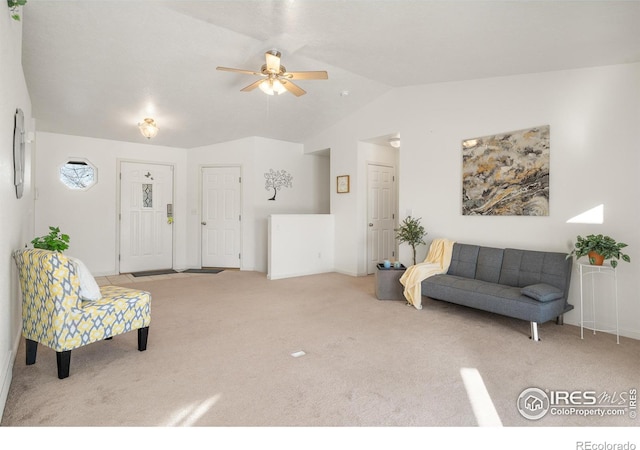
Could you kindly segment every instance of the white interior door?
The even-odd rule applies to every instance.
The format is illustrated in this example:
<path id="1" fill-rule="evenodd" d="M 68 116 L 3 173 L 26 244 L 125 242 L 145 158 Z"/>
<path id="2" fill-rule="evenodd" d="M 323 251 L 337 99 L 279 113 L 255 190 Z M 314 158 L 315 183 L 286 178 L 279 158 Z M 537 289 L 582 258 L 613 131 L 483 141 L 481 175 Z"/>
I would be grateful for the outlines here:
<path id="1" fill-rule="evenodd" d="M 202 267 L 240 268 L 241 206 L 241 182 L 240 167 L 209 167 L 202 169 L 202 218 L 201 222 L 202 234 Z"/>
<path id="2" fill-rule="evenodd" d="M 386 259 L 392 259 L 395 255 L 395 191 L 394 168 L 390 166 L 368 164 L 367 180 L 368 186 L 367 259 L 367 269 L 369 274 L 375 273 L 377 264 Z"/>
<path id="3" fill-rule="evenodd" d="M 127 273 L 152 270 L 169 269 L 173 267 L 173 234 L 172 230 L 173 212 L 173 166 L 143 163 L 121 162 L 120 170 L 120 273 Z"/>

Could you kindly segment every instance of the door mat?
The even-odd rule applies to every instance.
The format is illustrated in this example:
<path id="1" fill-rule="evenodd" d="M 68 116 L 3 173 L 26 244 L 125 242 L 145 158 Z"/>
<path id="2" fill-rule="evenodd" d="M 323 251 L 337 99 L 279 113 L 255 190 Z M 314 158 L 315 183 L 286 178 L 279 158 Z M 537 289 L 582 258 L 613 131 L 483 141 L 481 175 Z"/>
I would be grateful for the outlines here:
<path id="1" fill-rule="evenodd" d="M 185 273 L 199 273 L 216 274 L 221 272 L 225 269 L 207 268 L 204 268 L 200 269 L 188 269 L 182 272 Z"/>
<path id="2" fill-rule="evenodd" d="M 157 270 L 147 271 L 135 272 L 131 274 L 132 276 L 137 277 L 143 277 L 147 276 L 160 275 L 173 274 L 178 273 L 178 272 L 172 269 L 167 269 L 163 270 Z"/>

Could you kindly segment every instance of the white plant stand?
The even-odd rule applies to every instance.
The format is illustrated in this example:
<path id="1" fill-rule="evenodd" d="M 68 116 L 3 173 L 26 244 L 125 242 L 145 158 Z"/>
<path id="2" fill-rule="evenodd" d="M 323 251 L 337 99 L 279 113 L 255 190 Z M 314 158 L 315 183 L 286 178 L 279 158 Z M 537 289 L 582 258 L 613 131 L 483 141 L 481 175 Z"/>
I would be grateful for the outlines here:
<path id="1" fill-rule="evenodd" d="M 580 285 L 580 303 L 581 311 L 580 315 L 581 339 L 584 339 L 584 328 L 592 330 L 595 335 L 597 331 L 611 333 L 615 332 L 617 345 L 619 342 L 618 304 L 618 300 L 616 269 L 608 265 L 597 266 L 595 265 L 579 263 Z M 608 277 L 611 281 L 614 293 L 615 319 L 615 329 L 598 329 L 596 325 L 596 306 L 595 279 L 597 275 L 600 279 Z M 585 282 L 590 282 L 589 285 L 591 292 L 591 307 L 593 315 L 592 320 L 585 320 L 584 309 Z"/>

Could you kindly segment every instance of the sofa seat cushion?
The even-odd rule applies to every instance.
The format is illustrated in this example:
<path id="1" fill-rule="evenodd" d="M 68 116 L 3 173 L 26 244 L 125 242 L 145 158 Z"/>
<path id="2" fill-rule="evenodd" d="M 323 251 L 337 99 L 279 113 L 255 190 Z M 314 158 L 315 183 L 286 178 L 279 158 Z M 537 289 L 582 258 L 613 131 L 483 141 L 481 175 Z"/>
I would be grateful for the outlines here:
<path id="1" fill-rule="evenodd" d="M 148 327 L 151 319 L 150 310 L 151 296 L 149 292 L 117 286 L 108 285 L 101 287 L 101 299 L 94 301 L 83 301 L 81 308 L 74 309 L 72 314 L 60 333 L 60 341 L 63 348 L 57 351 L 69 350 L 84 345 L 141 328 Z"/>
<path id="2" fill-rule="evenodd" d="M 430 277 L 422 283 L 422 294 L 433 299 L 441 300 L 524 320 L 542 323 L 554 319 L 564 312 L 564 299 L 553 300 L 544 303 L 522 294 L 520 288 L 467 278 L 443 274 Z"/>

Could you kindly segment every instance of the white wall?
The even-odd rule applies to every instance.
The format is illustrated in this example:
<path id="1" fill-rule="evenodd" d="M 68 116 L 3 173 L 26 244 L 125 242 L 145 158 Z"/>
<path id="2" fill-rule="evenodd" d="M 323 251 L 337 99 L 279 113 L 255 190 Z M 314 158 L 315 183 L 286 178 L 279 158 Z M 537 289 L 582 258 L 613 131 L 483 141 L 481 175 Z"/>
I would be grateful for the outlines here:
<path id="1" fill-rule="evenodd" d="M 180 219 L 186 217 L 186 163 L 187 159 L 186 150 L 147 144 L 139 144 L 42 132 L 36 134 L 36 208 L 35 231 L 36 236 L 47 234 L 49 226 L 57 226 L 71 237 L 70 246 L 66 253 L 81 259 L 94 275 L 110 275 L 118 273 L 117 256 L 118 252 L 119 226 L 117 218 L 119 210 L 118 186 L 119 182 L 118 175 L 120 161 L 140 161 L 174 165 L 174 254 L 173 263 L 175 269 L 186 268 L 186 232 L 185 221 Z M 97 168 L 98 183 L 87 190 L 70 190 L 59 180 L 59 166 L 74 158 L 86 158 Z"/>
<path id="2" fill-rule="evenodd" d="M 268 268 L 267 277 L 272 280 L 329 272 L 334 271 L 334 216 L 327 214 L 275 214 L 268 217 Z"/>
<path id="3" fill-rule="evenodd" d="M 174 269 L 179 269 L 200 267 L 201 168 L 205 166 L 226 165 L 240 165 L 243 179 L 242 198 L 242 269 L 267 272 L 267 216 L 273 213 L 327 213 L 329 209 L 329 158 L 319 156 L 305 155 L 301 144 L 252 137 L 233 142 L 192 149 L 183 149 L 39 132 L 37 138 L 35 235 L 47 234 L 49 226 L 57 226 L 72 237 L 68 253 L 83 260 L 94 275 L 110 275 L 118 272 L 117 258 L 119 237 L 117 214 L 119 210 L 118 185 L 118 169 L 121 161 L 140 161 L 174 165 Z M 98 183 L 85 191 L 71 190 L 59 181 L 59 167 L 72 158 L 86 158 L 98 169 Z M 264 188 L 264 173 L 272 169 L 277 170 L 284 169 L 293 175 L 293 187 L 280 190 L 275 201 L 268 201 L 272 194 Z"/>
<path id="4" fill-rule="evenodd" d="M 638 208 L 640 154 L 637 150 L 637 131 L 640 120 L 640 63 L 566 71 L 409 87 L 392 91 L 345 120 L 305 142 L 305 149 L 331 148 L 331 175 L 361 173 L 363 162 L 358 156 L 358 142 L 376 136 L 398 132 L 402 139 L 399 168 L 399 208 L 401 219 L 409 208 L 415 217 L 421 217 L 428 232 L 427 241 L 443 236 L 461 242 L 567 252 L 578 234 L 604 233 L 630 245 L 628 251 L 633 264 L 621 263 L 618 269 L 621 334 L 640 338 L 640 288 L 640 235 L 640 215 Z M 547 124 L 551 126 L 550 213 L 549 217 L 474 217 L 461 215 L 461 140 Z M 364 196 L 358 192 L 348 195 L 331 193 L 331 209 L 336 221 L 336 269 L 345 273 L 359 274 L 364 245 L 362 215 Z M 605 220 L 603 225 L 566 224 L 567 219 L 600 204 L 605 204 Z M 577 307 L 579 303 L 578 276 L 574 271 L 569 302 Z M 401 245 L 401 259 L 406 265 L 410 258 L 410 248 Z M 564 318 L 569 323 L 580 323 L 577 309 Z M 424 258 L 428 247 L 419 248 L 418 258 Z M 592 174 L 602 174 L 599 182 L 593 182 Z M 356 179 L 353 185 L 361 189 L 361 185 Z"/>
<path id="5" fill-rule="evenodd" d="M 242 212 L 241 269 L 267 272 L 267 250 L 268 216 L 272 214 L 320 214 L 329 212 L 329 159 L 323 156 L 305 155 L 301 144 L 255 137 L 235 141 L 189 149 L 188 176 L 190 182 L 188 188 L 188 264 L 193 267 L 200 267 L 201 257 L 200 239 L 201 227 L 201 167 L 229 165 L 241 167 L 242 179 Z M 293 176 L 292 188 L 282 188 L 278 193 L 275 201 L 268 200 L 274 192 L 265 189 L 265 175 L 270 169 L 285 170 Z"/>
<path id="6" fill-rule="evenodd" d="M 392 148 L 385 149 L 379 144 L 368 142 L 382 135 L 396 135 L 397 131 L 392 124 L 382 124 L 379 128 L 373 127 L 361 132 L 344 123 L 352 123 L 348 120 L 331 128 L 325 133 L 305 144 L 305 152 L 318 151 L 326 148 L 330 149 L 330 177 L 331 181 L 330 198 L 330 212 L 334 215 L 336 231 L 335 239 L 335 271 L 341 273 L 354 276 L 366 275 L 367 271 L 366 259 L 367 195 L 367 172 L 366 163 L 373 162 L 394 165 L 398 171 L 398 151 Z M 336 176 L 350 175 L 350 193 L 336 193 Z"/>
<path id="7" fill-rule="evenodd" d="M 0 419 L 3 412 L 11 380 L 11 374 L 21 330 L 21 308 L 19 284 L 17 276 L 17 269 L 11 255 L 14 250 L 21 248 L 30 241 L 33 233 L 32 154 L 32 144 L 26 144 L 25 190 L 22 198 L 17 200 L 14 185 L 13 160 L 13 127 L 16 108 L 22 109 L 27 129 L 33 133 L 33 122 L 31 114 L 31 102 L 26 86 L 21 64 L 21 42 L 22 32 L 21 23 L 11 19 L 4 6 L 0 10 L 0 108 L 0 228 L 2 235 L 0 242 Z"/>

